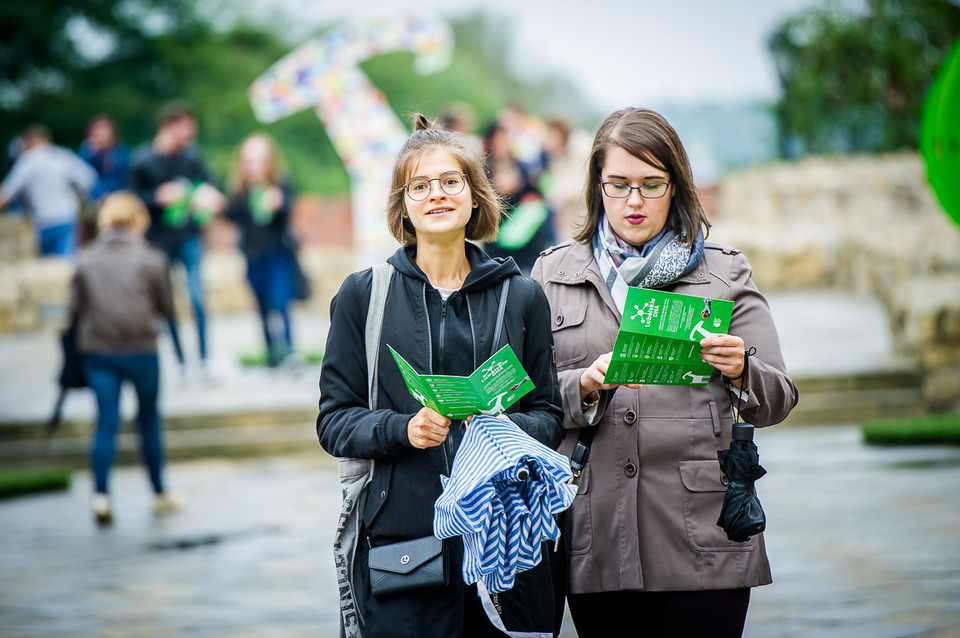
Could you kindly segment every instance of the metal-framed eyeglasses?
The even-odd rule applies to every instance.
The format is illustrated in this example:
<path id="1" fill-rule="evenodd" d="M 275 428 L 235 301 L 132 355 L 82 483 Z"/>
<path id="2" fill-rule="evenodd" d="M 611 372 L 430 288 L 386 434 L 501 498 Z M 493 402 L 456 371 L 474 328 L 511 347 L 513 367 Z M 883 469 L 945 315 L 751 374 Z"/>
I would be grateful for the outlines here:
<path id="1" fill-rule="evenodd" d="M 463 191 L 466 184 L 466 175 L 456 171 L 449 171 L 444 173 L 438 178 L 429 179 L 421 177 L 416 177 L 411 179 L 403 185 L 408 196 L 415 201 L 423 201 L 428 197 L 432 191 L 432 187 L 431 182 L 437 181 L 439 187 L 442 192 L 449 196 L 454 196 L 459 194 Z"/>
<path id="2" fill-rule="evenodd" d="M 611 198 L 616 198 L 621 199 L 629 197 L 632 190 L 636 189 L 643 199 L 655 199 L 662 198 L 667 192 L 670 181 L 655 183 L 642 184 L 639 186 L 635 186 L 622 182 L 602 182 L 601 180 L 600 185 L 605 195 Z"/>

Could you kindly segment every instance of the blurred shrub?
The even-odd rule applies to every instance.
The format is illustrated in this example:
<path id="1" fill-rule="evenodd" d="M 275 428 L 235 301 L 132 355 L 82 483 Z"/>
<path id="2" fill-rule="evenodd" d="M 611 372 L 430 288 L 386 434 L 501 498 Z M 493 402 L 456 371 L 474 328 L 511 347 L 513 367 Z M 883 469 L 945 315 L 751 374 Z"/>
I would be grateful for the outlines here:
<path id="1" fill-rule="evenodd" d="M 779 129 L 780 153 L 786 157 L 795 157 L 809 153 L 879 152 L 918 147 L 919 125 L 923 102 L 933 78 L 960 32 L 960 5 L 954 0 L 866 0 L 864 13 L 854 13 L 832 4 L 809 10 L 783 23 L 770 38 L 769 47 L 777 67 L 783 93 L 775 108 Z"/>

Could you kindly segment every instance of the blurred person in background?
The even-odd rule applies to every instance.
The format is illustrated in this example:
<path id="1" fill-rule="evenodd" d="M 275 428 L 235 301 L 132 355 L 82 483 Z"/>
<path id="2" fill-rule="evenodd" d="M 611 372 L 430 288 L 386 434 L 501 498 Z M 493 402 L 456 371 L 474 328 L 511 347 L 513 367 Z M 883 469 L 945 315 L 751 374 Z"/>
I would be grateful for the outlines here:
<path id="1" fill-rule="evenodd" d="M 446 105 L 438 118 L 441 127 L 450 131 L 461 133 L 473 144 L 478 152 L 483 152 L 483 141 L 475 134 L 476 124 L 476 113 L 472 106 L 464 102 L 452 101 Z"/>
<path id="2" fill-rule="evenodd" d="M 127 189 L 129 185 L 130 169 L 130 149 L 120 138 L 115 125 L 111 118 L 104 114 L 97 114 L 88 122 L 85 137 L 78 151 L 80 156 L 97 172 L 98 179 L 89 195 L 96 209 L 100 206 L 107 195 L 117 191 Z M 83 241 L 96 234 L 96 213 L 90 216 L 81 215 Z"/>
<path id="3" fill-rule="evenodd" d="M 97 171 L 98 179 L 90 194 L 91 198 L 99 205 L 111 193 L 128 188 L 130 177 L 130 151 L 128 145 L 121 140 L 115 125 L 111 118 L 103 113 L 93 116 L 87 125 L 86 136 L 79 149 L 80 156 Z"/>
<path id="4" fill-rule="evenodd" d="M 243 140 L 235 152 L 228 181 L 228 202 L 223 214 L 236 225 L 240 233 L 240 248 L 247 261 L 247 277 L 257 302 L 267 351 L 268 366 L 277 366 L 293 353 L 290 311 L 295 292 L 296 245 L 290 234 L 290 214 L 296 198 L 293 186 L 287 174 L 285 161 L 274 139 L 265 133 L 254 133 Z"/>
<path id="5" fill-rule="evenodd" d="M 77 322 L 77 349 L 81 353 L 84 372 L 96 398 L 97 416 L 91 462 L 95 486 L 92 507 L 96 523 L 103 525 L 112 522 L 113 512 L 109 494 L 109 476 L 115 453 L 115 442 L 120 423 L 121 387 L 125 380 L 133 383 L 138 403 L 137 421 L 141 443 L 141 452 L 155 497 L 154 513 L 159 516 L 178 509 L 183 498 L 166 492 L 163 476 L 164 453 L 158 404 L 160 372 L 157 350 L 157 335 L 161 320 L 175 321 L 167 260 L 162 252 L 149 246 L 143 236 L 150 222 L 146 207 L 133 193 L 121 191 L 107 197 L 98 213 L 99 237 L 91 246 L 81 251 L 71 287 L 70 317 Z"/>
<path id="6" fill-rule="evenodd" d="M 564 117 L 554 116 L 546 120 L 546 132 L 543 145 L 542 160 L 543 172 L 538 182 L 548 206 L 554 214 L 554 228 L 559 242 L 573 237 L 575 227 L 584 214 L 583 191 L 582 177 L 586 171 L 587 160 L 590 152 L 591 141 L 588 133 L 573 127 Z"/>
<path id="7" fill-rule="evenodd" d="M 93 189 L 97 179 L 97 173 L 71 150 L 53 144 L 50 129 L 44 124 L 32 124 L 23 132 L 21 150 L 9 173 L 0 186 L 0 210 L 16 199 L 30 215 L 37 238 L 39 255 L 73 257 L 78 246 L 79 216 L 82 199 Z"/>
<path id="8" fill-rule="evenodd" d="M 503 200 L 506 216 L 500 227 L 496 241 L 485 244 L 484 249 L 491 257 L 512 257 L 524 274 L 528 274 L 541 251 L 554 243 L 553 222 L 551 212 L 525 164 L 518 160 L 512 152 L 507 128 L 499 122 L 494 122 L 486 130 L 483 141 L 487 159 L 486 171 L 493 186 Z"/>
<path id="9" fill-rule="evenodd" d="M 171 102 L 161 111 L 160 126 L 150 146 L 139 150 L 134 156 L 130 178 L 131 189 L 144 201 L 150 214 L 151 224 L 146 235 L 147 240 L 165 252 L 171 265 L 177 262 L 183 264 L 197 328 L 201 372 L 208 381 L 205 299 L 201 270 L 203 253 L 202 231 L 212 216 L 221 210 L 225 202 L 224 197 L 214 185 L 202 158 L 195 148 L 197 125 L 195 113 L 190 106 L 182 102 Z M 173 325 L 171 330 L 180 363 L 186 373 L 185 359 Z"/>

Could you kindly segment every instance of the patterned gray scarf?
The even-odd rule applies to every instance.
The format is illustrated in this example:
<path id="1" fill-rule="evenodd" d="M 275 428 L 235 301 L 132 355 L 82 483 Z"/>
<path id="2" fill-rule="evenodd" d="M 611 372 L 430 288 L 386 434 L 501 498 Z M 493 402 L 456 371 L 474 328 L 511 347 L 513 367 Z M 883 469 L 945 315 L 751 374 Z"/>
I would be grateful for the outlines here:
<path id="1" fill-rule="evenodd" d="M 676 232 L 666 227 L 656 236 L 639 249 L 625 242 L 617 236 L 604 215 L 600 221 L 593 242 L 595 260 L 616 304 L 622 315 L 628 287 L 652 288 L 662 286 L 678 279 L 695 269 L 703 259 L 704 237 L 702 229 L 698 231 L 692 248 Z"/>

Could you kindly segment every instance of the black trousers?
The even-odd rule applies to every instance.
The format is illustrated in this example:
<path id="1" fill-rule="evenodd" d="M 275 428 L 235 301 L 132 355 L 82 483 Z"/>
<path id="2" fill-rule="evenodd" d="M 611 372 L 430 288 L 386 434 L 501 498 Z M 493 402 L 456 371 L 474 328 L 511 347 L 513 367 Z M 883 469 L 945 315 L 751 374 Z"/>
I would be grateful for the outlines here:
<path id="1" fill-rule="evenodd" d="M 741 638 L 749 604 L 750 588 L 725 590 L 666 592 L 621 591 L 592 594 L 567 595 L 567 601 L 579 638 L 621 636 L 625 638 L 682 638 L 703 636 L 713 638 Z"/>

